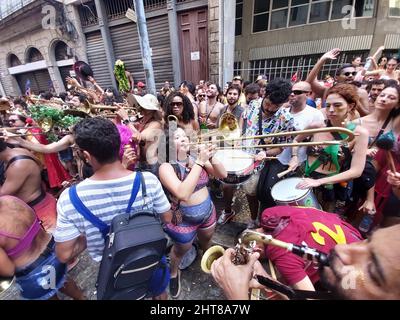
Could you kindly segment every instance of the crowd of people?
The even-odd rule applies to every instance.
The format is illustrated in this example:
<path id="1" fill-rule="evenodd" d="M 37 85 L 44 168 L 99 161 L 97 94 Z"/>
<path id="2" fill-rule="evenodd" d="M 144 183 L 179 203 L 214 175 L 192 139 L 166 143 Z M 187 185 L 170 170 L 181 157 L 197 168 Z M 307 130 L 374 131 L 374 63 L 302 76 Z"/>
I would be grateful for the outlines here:
<path id="1" fill-rule="evenodd" d="M 15 277 L 24 299 L 55 299 L 59 290 L 76 299 L 86 298 L 67 273 L 79 262 L 79 255 L 86 250 L 94 261 L 101 261 L 105 243 L 101 231 L 77 211 L 70 190 L 71 184 L 76 184 L 76 193 L 89 211 L 107 226 L 130 205 L 134 213 L 140 206 L 145 196 L 139 190 L 134 203 L 130 203 L 133 185 L 138 171 L 143 171 L 151 208 L 173 245 L 169 254 L 168 272 L 152 277 L 150 297 L 157 299 L 179 298 L 181 287 L 180 265 L 197 240 L 202 254 L 211 246 L 216 227 L 227 223 L 240 213 L 233 210 L 232 199 L 239 188 L 245 193 L 250 212 L 246 227 L 297 245 L 306 245 L 329 255 L 329 265 L 322 268 L 279 247 L 259 244 L 244 265 L 232 264 L 233 249 L 229 249 L 210 267 L 213 277 L 229 299 L 248 299 L 250 288 L 269 289 L 257 282 L 254 275 L 270 276 L 261 263 L 268 259 L 278 275 L 274 280 L 299 290 L 334 292 L 339 297 L 351 299 L 400 299 L 399 271 L 400 252 L 396 244 L 400 241 L 400 66 L 398 57 L 382 57 L 376 62 L 381 49 L 364 63 L 360 57 L 339 67 L 334 74 L 319 78 L 323 64 L 340 56 L 340 48 L 324 53 L 305 80 L 269 79 L 267 75 L 260 75 L 253 84 L 236 75 L 222 90 L 218 84 L 202 80 L 197 85 L 185 80 L 174 89 L 167 81 L 155 96 L 146 93 L 143 81 L 136 84 L 128 73 L 128 89 L 124 91 L 99 86 L 87 65 L 82 65 L 76 78 L 67 78 L 70 90 L 57 96 L 48 92 L 14 98 L 2 97 L 0 152 L 0 277 Z M 32 106 L 38 105 L 65 111 L 82 119 L 64 130 L 52 128 L 57 137 L 49 142 L 43 123 L 32 114 Z M 294 178 L 298 179 L 292 191 L 287 184 L 285 197 L 298 190 L 307 190 L 317 199 L 311 203 L 294 198 L 290 206 L 283 206 L 273 191 L 276 186 Z M 47 274 L 42 265 L 50 265 L 56 269 L 56 286 L 49 288 L 40 285 Z M 340 285 L 344 277 L 343 269 L 354 268 L 355 288 L 348 290 Z M 223 198 L 224 209 L 217 213 L 212 197 Z M 230 152 L 221 159 L 221 148 Z M 109 113 L 102 113 L 102 106 L 109 106 Z M 317 130 L 296 134 L 292 131 Z"/>

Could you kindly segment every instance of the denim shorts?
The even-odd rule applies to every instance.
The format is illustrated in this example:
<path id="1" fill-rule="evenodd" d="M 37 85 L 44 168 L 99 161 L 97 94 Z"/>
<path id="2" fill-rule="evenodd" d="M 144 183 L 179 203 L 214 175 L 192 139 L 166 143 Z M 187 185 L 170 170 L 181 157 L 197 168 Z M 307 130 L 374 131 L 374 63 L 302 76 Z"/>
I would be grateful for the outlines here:
<path id="1" fill-rule="evenodd" d="M 47 300 L 55 295 L 59 289 L 63 287 L 64 285 L 67 273 L 67 268 L 66 264 L 60 262 L 56 256 L 55 251 L 55 241 L 52 239 L 42 254 L 32 263 L 26 267 L 21 269 L 18 269 L 16 273 L 16 282 L 21 294 L 22 298 L 28 300 Z"/>

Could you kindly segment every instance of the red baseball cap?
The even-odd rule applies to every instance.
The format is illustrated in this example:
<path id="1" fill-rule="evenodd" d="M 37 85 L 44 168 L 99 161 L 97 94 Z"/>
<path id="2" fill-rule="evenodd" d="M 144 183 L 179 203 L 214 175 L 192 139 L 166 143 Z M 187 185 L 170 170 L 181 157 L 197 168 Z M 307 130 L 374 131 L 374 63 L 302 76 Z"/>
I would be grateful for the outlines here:
<path id="1" fill-rule="evenodd" d="M 137 85 L 139 87 L 145 87 L 146 85 L 142 82 L 138 82 Z"/>

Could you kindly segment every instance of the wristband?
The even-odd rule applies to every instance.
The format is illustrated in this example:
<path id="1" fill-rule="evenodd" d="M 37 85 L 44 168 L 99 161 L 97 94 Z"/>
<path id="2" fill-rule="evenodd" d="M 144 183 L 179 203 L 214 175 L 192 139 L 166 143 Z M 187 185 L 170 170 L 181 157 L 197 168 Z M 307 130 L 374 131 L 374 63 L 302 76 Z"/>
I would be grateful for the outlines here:
<path id="1" fill-rule="evenodd" d="M 196 161 L 195 160 L 195 164 L 196 164 L 203 168 L 204 170 L 205 166 L 203 165 L 202 165 Z"/>

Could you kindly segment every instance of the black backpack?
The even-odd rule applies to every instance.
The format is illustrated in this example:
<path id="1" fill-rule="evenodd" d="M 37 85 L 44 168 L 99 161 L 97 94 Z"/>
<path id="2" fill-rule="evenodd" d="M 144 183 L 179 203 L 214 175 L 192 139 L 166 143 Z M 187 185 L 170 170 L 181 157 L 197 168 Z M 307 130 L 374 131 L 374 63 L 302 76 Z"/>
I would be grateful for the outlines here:
<path id="1" fill-rule="evenodd" d="M 126 213 L 116 216 L 112 219 L 111 226 L 107 225 L 91 213 L 84 205 L 76 193 L 76 186 L 72 186 L 69 191 L 70 199 L 76 210 L 95 226 L 99 228 L 105 240 L 105 246 L 97 281 L 97 300 L 136 300 L 150 297 L 151 293 L 149 288 L 152 277 L 156 269 L 163 268 L 165 278 L 167 271 L 166 259 L 162 259 L 166 250 L 167 241 L 160 222 L 152 211 L 148 210 L 148 198 L 142 172 L 137 172 L 135 179 L 129 204 Z M 131 213 L 131 209 L 141 184 L 144 203 L 141 211 Z"/>

